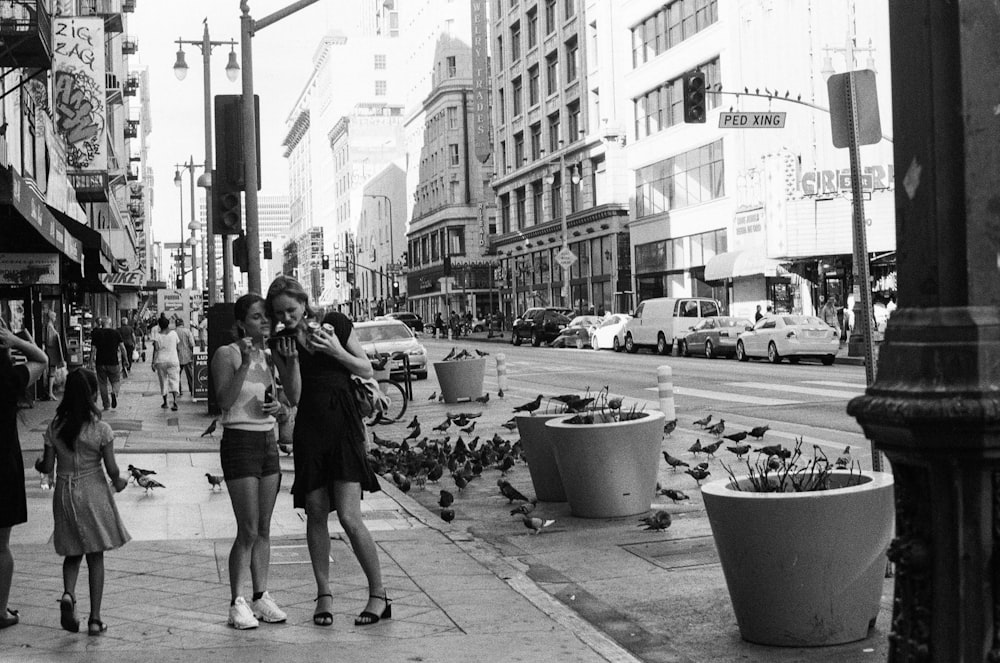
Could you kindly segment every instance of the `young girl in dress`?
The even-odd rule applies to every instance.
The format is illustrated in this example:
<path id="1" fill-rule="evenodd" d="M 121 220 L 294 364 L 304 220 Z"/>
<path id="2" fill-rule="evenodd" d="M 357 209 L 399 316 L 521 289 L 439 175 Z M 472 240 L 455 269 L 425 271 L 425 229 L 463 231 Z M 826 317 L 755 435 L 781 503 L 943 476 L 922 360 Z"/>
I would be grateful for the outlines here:
<path id="1" fill-rule="evenodd" d="M 108 629 L 101 619 L 101 609 L 104 581 L 104 551 L 118 548 L 130 539 L 117 510 L 110 488 L 102 473 L 102 462 L 116 492 L 123 491 L 128 481 L 121 476 L 115 457 L 113 445 L 114 437 L 111 427 L 100 419 L 100 411 L 96 403 L 98 385 L 96 376 L 91 370 L 79 369 L 68 375 L 62 400 L 44 436 L 45 446 L 44 457 L 36 460 L 36 469 L 44 473 L 51 472 L 55 463 L 57 470 L 57 481 L 53 499 L 54 531 L 54 546 L 57 553 L 64 557 L 63 570 L 64 592 L 60 601 L 61 625 L 66 631 L 75 632 L 79 631 L 79 621 L 76 615 L 75 589 L 83 556 L 87 557 L 90 597 L 88 635 L 99 635 Z"/>

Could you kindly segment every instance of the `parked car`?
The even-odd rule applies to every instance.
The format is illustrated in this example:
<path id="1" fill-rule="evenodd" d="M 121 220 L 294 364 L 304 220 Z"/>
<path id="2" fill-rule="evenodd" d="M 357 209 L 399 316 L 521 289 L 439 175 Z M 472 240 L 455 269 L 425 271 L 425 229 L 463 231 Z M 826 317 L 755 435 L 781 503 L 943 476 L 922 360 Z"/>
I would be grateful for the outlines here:
<path id="1" fill-rule="evenodd" d="M 590 343 L 592 348 L 596 350 L 605 349 L 612 349 L 617 352 L 624 348 L 624 333 L 626 322 L 632 317 L 627 314 L 610 314 L 604 318 L 596 328 L 592 330 Z"/>
<path id="2" fill-rule="evenodd" d="M 578 349 L 582 349 L 590 345 L 591 334 L 600 322 L 600 317 L 595 315 L 586 315 L 572 318 L 569 323 L 552 342 L 552 347 L 574 347 Z"/>
<path id="3" fill-rule="evenodd" d="M 371 356 L 390 356 L 402 352 L 408 356 L 411 375 L 419 379 L 426 378 L 428 373 L 426 348 L 415 338 L 413 331 L 405 324 L 398 320 L 385 319 L 373 321 L 355 323 L 354 328 L 365 352 Z M 392 378 L 403 377 L 405 363 L 400 359 L 391 359 L 388 365 Z"/>
<path id="4" fill-rule="evenodd" d="M 634 353 L 642 346 L 655 347 L 657 353 L 662 355 L 669 354 L 677 342 L 695 325 L 705 318 L 722 315 L 721 303 L 714 299 L 699 297 L 683 297 L 679 298 L 663 297 L 644 300 L 636 309 L 631 320 L 626 323 L 625 336 L 625 348 L 630 353 Z"/>
<path id="5" fill-rule="evenodd" d="M 753 329 L 754 324 L 749 318 L 726 316 L 717 316 L 705 319 L 691 328 L 690 332 L 679 341 L 679 351 L 682 356 L 703 355 L 708 358 L 735 356 L 737 340 L 740 333 Z"/>
<path id="6" fill-rule="evenodd" d="M 736 348 L 736 356 L 741 361 L 746 361 L 752 357 L 765 357 L 772 363 L 780 363 L 783 357 L 788 357 L 790 363 L 797 363 L 801 357 L 819 357 L 824 365 L 833 365 L 840 343 L 839 332 L 816 316 L 794 315 L 772 315 L 759 319 L 751 331 L 746 331 L 739 335 Z"/>
<path id="7" fill-rule="evenodd" d="M 518 346 L 525 340 L 530 340 L 533 346 L 537 347 L 543 342 L 551 343 L 570 322 L 568 315 L 572 313 L 572 309 L 560 307 L 535 307 L 527 309 L 520 317 L 515 319 L 512 330 L 511 341 L 513 345 Z"/>
<path id="8" fill-rule="evenodd" d="M 390 319 L 398 320 L 414 331 L 422 332 L 424 328 L 424 323 L 421 317 L 417 313 L 403 311 L 405 312 L 395 312 L 386 314 L 384 317 Z"/>

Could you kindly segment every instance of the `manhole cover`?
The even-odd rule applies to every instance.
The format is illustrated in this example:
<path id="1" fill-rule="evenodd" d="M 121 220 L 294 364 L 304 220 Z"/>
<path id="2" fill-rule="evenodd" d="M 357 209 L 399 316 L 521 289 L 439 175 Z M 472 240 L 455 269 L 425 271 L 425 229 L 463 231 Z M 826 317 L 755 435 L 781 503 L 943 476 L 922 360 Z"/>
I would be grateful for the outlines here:
<path id="1" fill-rule="evenodd" d="M 626 545 L 622 546 L 625 550 L 655 565 L 666 569 L 691 567 L 718 564 L 718 558 L 713 537 L 706 536 L 680 539 L 674 539 Z"/>

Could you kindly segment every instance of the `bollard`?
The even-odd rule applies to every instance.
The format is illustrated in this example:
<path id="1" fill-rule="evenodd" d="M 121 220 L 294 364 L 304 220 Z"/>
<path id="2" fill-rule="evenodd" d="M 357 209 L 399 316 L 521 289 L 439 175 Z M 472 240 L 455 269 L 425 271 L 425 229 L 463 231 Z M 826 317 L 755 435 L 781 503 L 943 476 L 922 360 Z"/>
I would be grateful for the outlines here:
<path id="1" fill-rule="evenodd" d="M 503 393 L 507 387 L 506 364 L 506 358 L 504 353 L 498 353 L 496 356 L 496 363 L 497 373 L 498 389 L 499 393 Z"/>
<path id="2" fill-rule="evenodd" d="M 665 421 L 668 422 L 676 420 L 676 415 L 672 382 L 672 369 L 669 365 L 658 366 L 657 372 L 658 384 L 658 396 L 661 411 L 664 413 Z"/>

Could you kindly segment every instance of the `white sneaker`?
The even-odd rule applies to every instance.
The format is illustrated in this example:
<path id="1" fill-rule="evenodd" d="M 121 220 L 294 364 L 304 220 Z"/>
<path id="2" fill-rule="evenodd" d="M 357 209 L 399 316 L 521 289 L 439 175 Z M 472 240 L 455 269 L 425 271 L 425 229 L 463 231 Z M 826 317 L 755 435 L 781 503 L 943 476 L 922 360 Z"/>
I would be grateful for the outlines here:
<path id="1" fill-rule="evenodd" d="M 259 626 L 259 622 L 255 617 L 244 597 L 239 596 L 230 608 L 229 613 L 228 624 L 239 630 L 252 629 Z"/>
<path id="2" fill-rule="evenodd" d="M 278 623 L 285 622 L 287 618 L 286 613 L 280 609 L 267 591 L 258 599 L 253 601 L 252 606 L 253 616 L 262 621 L 268 623 Z"/>

